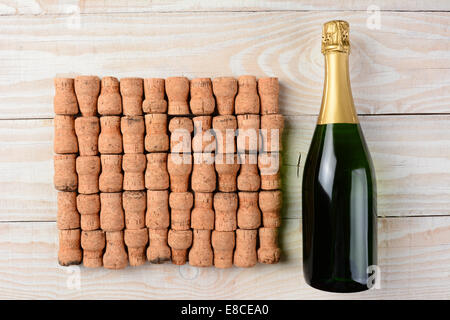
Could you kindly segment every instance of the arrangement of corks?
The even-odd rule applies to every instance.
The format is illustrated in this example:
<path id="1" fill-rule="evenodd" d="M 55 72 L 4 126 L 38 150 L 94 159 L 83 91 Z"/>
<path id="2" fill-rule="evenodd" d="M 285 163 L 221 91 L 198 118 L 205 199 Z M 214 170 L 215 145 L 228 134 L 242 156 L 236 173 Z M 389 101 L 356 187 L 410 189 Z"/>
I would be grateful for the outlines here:
<path id="1" fill-rule="evenodd" d="M 279 262 L 278 231 L 280 224 L 281 197 L 280 168 L 281 137 L 284 125 L 283 115 L 279 114 L 278 97 L 279 87 L 277 78 L 262 78 L 258 80 L 253 76 L 229 77 L 188 79 L 184 77 L 173 77 L 165 79 L 117 78 L 112 77 L 80 76 L 73 79 L 56 77 L 54 104 L 55 117 L 54 158 L 54 183 L 58 193 L 58 214 L 59 244 L 58 261 L 63 266 L 83 263 L 85 267 L 102 267 L 114 269 L 143 265 L 147 260 L 151 263 L 171 262 L 180 266 L 188 262 L 191 266 L 226 268 L 233 267 L 251 267 L 258 263 L 273 264 Z"/>

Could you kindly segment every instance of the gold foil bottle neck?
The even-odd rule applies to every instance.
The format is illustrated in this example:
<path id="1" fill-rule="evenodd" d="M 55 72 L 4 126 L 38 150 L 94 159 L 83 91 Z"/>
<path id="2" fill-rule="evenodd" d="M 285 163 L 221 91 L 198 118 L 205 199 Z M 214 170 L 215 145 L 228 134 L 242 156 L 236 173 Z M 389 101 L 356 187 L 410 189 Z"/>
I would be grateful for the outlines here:
<path id="1" fill-rule="evenodd" d="M 333 21 L 326 22 L 323 26 L 322 37 L 322 41 L 321 52 L 324 54 L 335 51 L 339 52 L 350 53 L 349 30 L 349 26 L 348 22 L 340 20 L 331 20 Z"/>

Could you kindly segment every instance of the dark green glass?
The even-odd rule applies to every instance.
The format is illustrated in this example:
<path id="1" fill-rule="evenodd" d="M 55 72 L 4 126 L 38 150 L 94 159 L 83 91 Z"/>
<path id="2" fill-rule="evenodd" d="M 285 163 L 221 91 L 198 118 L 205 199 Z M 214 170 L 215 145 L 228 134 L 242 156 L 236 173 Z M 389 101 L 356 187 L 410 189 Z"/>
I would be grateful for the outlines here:
<path id="1" fill-rule="evenodd" d="M 317 289 L 334 292 L 355 292 L 367 290 L 372 271 L 368 268 L 377 264 L 376 193 L 375 177 L 369 152 L 359 124 L 336 123 L 317 125 L 312 140 L 304 168 L 302 198 L 303 220 L 303 254 L 304 276 L 307 283 Z"/>

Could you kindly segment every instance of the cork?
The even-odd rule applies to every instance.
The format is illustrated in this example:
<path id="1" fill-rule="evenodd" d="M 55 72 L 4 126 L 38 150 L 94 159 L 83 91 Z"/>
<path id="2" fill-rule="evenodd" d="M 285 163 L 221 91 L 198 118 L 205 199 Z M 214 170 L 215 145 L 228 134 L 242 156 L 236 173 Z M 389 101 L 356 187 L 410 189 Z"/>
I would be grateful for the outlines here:
<path id="1" fill-rule="evenodd" d="M 214 230 L 212 233 L 212 244 L 214 252 L 214 266 L 217 268 L 231 268 L 233 263 L 233 252 L 235 245 L 235 231 L 218 231 Z"/>
<path id="2" fill-rule="evenodd" d="M 98 100 L 98 113 L 103 116 L 122 115 L 122 98 L 120 94 L 119 87 L 119 80 L 114 77 L 107 76 L 102 78 L 101 83 L 101 91 Z"/>
<path id="3" fill-rule="evenodd" d="M 123 156 L 122 165 L 124 173 L 123 190 L 131 190 L 129 191 L 144 190 L 145 188 L 145 182 L 144 173 L 146 166 L 147 162 L 146 155 L 137 153 L 139 154 L 124 154 Z"/>
<path id="4" fill-rule="evenodd" d="M 143 79 L 139 78 L 122 78 L 120 81 L 120 92 L 122 96 L 123 115 L 128 116 L 139 116 L 143 114 L 142 110 L 143 96 Z"/>
<path id="5" fill-rule="evenodd" d="M 237 154 L 230 154 L 224 155 L 220 154 L 216 154 L 215 159 L 215 169 L 218 175 L 218 190 L 222 192 L 233 192 L 237 190 L 237 174 L 239 170 L 240 166 Z"/>
<path id="6" fill-rule="evenodd" d="M 194 161 L 191 179 L 191 187 L 193 191 L 198 192 L 211 192 L 215 191 L 216 187 L 216 174 L 214 168 L 214 155 L 207 153 L 194 153 Z"/>
<path id="7" fill-rule="evenodd" d="M 146 114 L 145 117 L 145 125 L 146 129 L 145 144 L 145 150 L 149 152 L 161 152 L 169 150 L 169 137 L 167 133 L 167 114 Z"/>
<path id="8" fill-rule="evenodd" d="M 146 201 L 147 195 L 145 191 L 124 191 L 122 194 L 122 199 L 125 216 L 125 225 L 126 229 L 130 230 L 134 230 L 141 229 L 145 227 L 145 223 Z"/>
<path id="9" fill-rule="evenodd" d="M 90 231 L 95 230 L 100 228 L 100 198 L 99 194 L 88 194 L 90 195 L 79 194 L 77 197 L 77 209 L 80 215 L 80 223 L 82 231 Z"/>
<path id="10" fill-rule="evenodd" d="M 260 99 L 261 105 L 261 115 L 271 114 L 275 114 L 279 113 L 279 99 L 278 101 L 279 93 L 279 83 L 277 77 L 267 77 L 258 79 L 258 91 Z"/>
<path id="11" fill-rule="evenodd" d="M 193 205 L 193 197 L 192 193 L 188 192 L 180 192 L 182 193 L 175 192 L 171 192 L 169 196 L 169 205 L 171 209 L 171 229 L 176 230 L 189 230 L 191 223 L 191 209 Z"/>
<path id="12" fill-rule="evenodd" d="M 55 78 L 54 81 L 55 90 L 54 103 L 54 113 L 62 115 L 76 115 L 79 111 L 77 99 L 75 94 L 74 85 L 74 79 L 70 78 Z"/>
<path id="13" fill-rule="evenodd" d="M 185 77 L 168 77 L 165 82 L 166 93 L 168 98 L 168 115 L 189 115 L 189 107 L 187 101 L 189 93 L 189 80 Z"/>
<path id="14" fill-rule="evenodd" d="M 260 181 L 261 179 L 258 171 L 257 160 L 257 154 L 239 154 L 241 165 L 240 171 L 237 180 L 237 184 L 238 190 L 243 191 L 258 191 L 260 187 Z"/>
<path id="15" fill-rule="evenodd" d="M 172 263 L 176 265 L 183 265 L 186 263 L 187 255 L 187 250 L 191 247 L 192 241 L 192 230 L 179 230 L 181 231 L 173 230 L 169 230 L 168 235 L 168 243 L 171 248 Z"/>
<path id="16" fill-rule="evenodd" d="M 243 153 L 248 152 L 255 153 L 259 151 L 260 135 L 260 130 L 259 132 L 260 124 L 260 116 L 252 114 L 247 114 L 243 115 L 238 115 L 237 118 L 238 127 L 236 143 L 237 143 L 237 149 L 238 153 Z"/>
<path id="17" fill-rule="evenodd" d="M 255 266 L 257 262 L 257 253 L 256 248 L 257 236 L 258 230 L 252 230 L 236 229 L 236 248 L 234 254 L 234 266 L 246 268 Z"/>
<path id="18" fill-rule="evenodd" d="M 258 167 L 260 171 L 261 181 L 261 190 L 274 190 L 281 189 L 281 179 L 280 175 L 281 157 L 281 153 L 262 153 L 258 155 Z"/>
<path id="19" fill-rule="evenodd" d="M 213 202 L 213 193 L 204 193 L 196 192 L 194 196 L 195 202 L 194 200 L 195 205 L 191 213 L 191 228 L 195 229 L 206 230 L 214 230 L 215 216 L 213 208 L 212 210 Z"/>
<path id="20" fill-rule="evenodd" d="M 106 248 L 105 252 L 103 256 L 103 264 L 105 268 L 110 269 L 122 269 L 126 267 L 128 263 L 128 258 L 127 253 L 125 249 L 124 239 L 124 235 L 123 231 L 112 231 L 110 232 L 106 232 Z"/>
<path id="21" fill-rule="evenodd" d="M 78 185 L 78 177 L 76 171 L 76 154 L 63 154 L 61 155 L 54 155 L 54 185 L 56 190 L 63 191 L 77 191 Z"/>
<path id="22" fill-rule="evenodd" d="M 167 167 L 170 178 L 170 188 L 172 192 L 188 192 L 190 176 L 192 169 L 192 155 L 188 154 L 183 154 L 172 153 L 168 154 Z"/>
<path id="23" fill-rule="evenodd" d="M 80 215 L 77 210 L 76 199 L 76 192 L 58 192 L 57 197 L 57 226 L 59 230 L 68 229 L 73 229 L 80 228 Z"/>
<path id="24" fill-rule="evenodd" d="M 100 91 L 100 79 L 96 76 L 78 76 L 75 78 L 74 85 L 75 91 L 79 106 L 80 111 L 83 116 L 97 116 L 97 101 Z"/>
<path id="25" fill-rule="evenodd" d="M 220 115 L 230 115 L 234 114 L 234 110 L 235 98 L 237 91 L 237 79 L 230 77 L 220 77 L 213 80 L 213 91 L 216 99 L 217 105 L 217 110 Z"/>
<path id="26" fill-rule="evenodd" d="M 145 99 L 142 106 L 144 113 L 167 113 L 167 102 L 165 99 L 165 83 L 164 79 L 156 78 L 145 78 L 144 81 L 144 87 Z"/>
<path id="27" fill-rule="evenodd" d="M 192 119 L 185 117 L 175 117 L 170 120 L 169 125 L 169 131 L 171 132 L 170 143 L 170 151 L 173 153 L 191 153 L 191 133 L 194 131 Z"/>
<path id="28" fill-rule="evenodd" d="M 261 116 L 261 125 L 262 147 L 263 152 L 278 152 L 282 150 L 282 135 L 284 127 L 284 120 L 283 115 L 279 114 L 273 114 L 269 115 L 265 115 Z"/>
<path id="29" fill-rule="evenodd" d="M 193 266 L 202 267 L 208 267 L 213 265 L 213 253 L 211 245 L 211 230 L 197 230 L 193 229 L 193 244 L 189 252 L 189 264 Z"/>
<path id="30" fill-rule="evenodd" d="M 99 179 L 98 179 L 100 171 L 100 156 L 78 156 L 76 159 L 76 169 L 78 176 L 78 192 L 82 194 L 91 194 L 99 192 Z"/>
<path id="31" fill-rule="evenodd" d="M 239 202 L 239 207 L 237 213 L 237 224 L 240 229 L 257 229 L 261 224 L 261 212 L 258 205 L 259 192 L 238 192 Z"/>
<path id="32" fill-rule="evenodd" d="M 101 229 L 105 231 L 118 231 L 123 230 L 124 226 L 124 213 L 122 205 L 122 193 L 118 192 L 119 193 L 100 193 L 100 201 L 101 205 L 100 216 L 100 221 Z"/>
<path id="33" fill-rule="evenodd" d="M 102 171 L 99 177 L 99 190 L 102 192 L 118 192 L 122 191 L 123 182 L 122 163 L 122 155 L 102 155 L 100 156 L 101 162 Z"/>
<path id="34" fill-rule="evenodd" d="M 126 116 L 121 118 L 121 130 L 123 137 L 123 147 L 124 153 L 144 153 L 144 139 L 145 131 L 144 116 Z"/>
<path id="35" fill-rule="evenodd" d="M 257 252 L 258 258 L 258 262 L 266 264 L 275 264 L 279 262 L 281 253 L 278 244 L 278 228 L 259 228 L 259 239 L 260 247 Z"/>
<path id="36" fill-rule="evenodd" d="M 69 230 L 59 230 L 59 242 L 58 261 L 61 266 L 77 265 L 81 263 L 82 259 L 82 252 L 80 243 L 81 239 L 81 234 L 80 229 L 71 229 Z"/>
<path id="37" fill-rule="evenodd" d="M 59 154 L 63 154 L 78 153 L 78 143 L 77 138 L 75 132 L 75 120 L 74 116 L 68 115 L 55 115 L 54 120 L 54 152 Z"/>
<path id="38" fill-rule="evenodd" d="M 215 230 L 220 231 L 232 231 L 236 230 L 237 224 L 236 211 L 238 207 L 238 197 L 236 193 L 226 193 L 218 192 L 214 195 L 214 199 L 213 203 L 215 212 Z"/>
<path id="39" fill-rule="evenodd" d="M 147 259 L 153 264 L 159 264 L 169 262 L 171 258 L 171 253 L 170 249 L 168 245 L 168 233 L 167 229 L 148 229 L 149 239 L 149 245 L 147 249 Z"/>
<path id="40" fill-rule="evenodd" d="M 101 230 L 94 230 L 90 231 L 81 231 L 81 246 L 83 249 L 83 266 L 90 268 L 97 268 L 103 266 L 103 251 L 105 247 L 105 233 Z"/>
<path id="41" fill-rule="evenodd" d="M 155 190 L 157 191 L 147 190 L 147 201 L 146 222 L 146 226 L 150 229 L 167 229 L 170 224 L 169 201 L 169 194 L 168 190 Z"/>
<path id="42" fill-rule="evenodd" d="M 100 119 L 100 127 L 101 129 L 98 140 L 98 149 L 101 154 L 119 154 L 123 152 L 122 137 L 120 128 L 121 124 L 121 116 L 101 116 Z"/>
<path id="43" fill-rule="evenodd" d="M 212 121 L 212 116 L 199 116 L 192 119 L 194 127 L 194 135 L 192 139 L 192 151 L 197 153 L 206 152 L 215 152 L 216 146 L 215 137 L 211 129 Z"/>
<path id="44" fill-rule="evenodd" d="M 257 84 L 255 76 L 245 75 L 238 78 L 238 93 L 235 100 L 235 114 L 260 114 L 260 102 L 259 97 L 257 91 Z"/>
<path id="45" fill-rule="evenodd" d="M 192 114 L 197 115 L 210 115 L 214 112 L 215 108 L 215 100 L 213 96 L 211 78 L 195 78 L 190 81 L 190 97 L 191 95 L 190 104 L 190 109 Z"/>
<path id="46" fill-rule="evenodd" d="M 124 241 L 126 245 L 128 250 L 128 254 L 129 262 L 130 266 L 139 266 L 145 264 L 146 260 L 146 246 L 148 242 L 148 232 L 146 228 L 139 229 L 125 229 L 124 236 Z"/>
<path id="47" fill-rule="evenodd" d="M 280 212 L 282 207 L 282 194 L 280 190 L 276 190 L 274 191 L 261 191 L 259 194 L 259 206 L 262 212 L 263 226 L 267 228 L 273 228 L 281 226 L 281 216 Z"/>
<path id="48" fill-rule="evenodd" d="M 216 137 L 216 153 L 221 154 L 231 154 L 236 152 L 236 147 L 235 136 L 237 125 L 236 117 L 232 115 L 221 115 L 213 117 L 213 127 Z"/>
<path id="49" fill-rule="evenodd" d="M 167 169 L 167 153 L 150 153 L 146 155 L 147 161 L 147 165 L 145 173 L 145 187 L 150 190 L 164 190 L 169 188 L 169 175 Z"/>
<path id="50" fill-rule="evenodd" d="M 75 119 L 75 131 L 78 139 L 79 151 L 80 156 L 90 156 L 98 154 L 98 139 L 100 128 L 99 122 L 99 118 L 95 116 L 91 117 L 79 117 Z"/>

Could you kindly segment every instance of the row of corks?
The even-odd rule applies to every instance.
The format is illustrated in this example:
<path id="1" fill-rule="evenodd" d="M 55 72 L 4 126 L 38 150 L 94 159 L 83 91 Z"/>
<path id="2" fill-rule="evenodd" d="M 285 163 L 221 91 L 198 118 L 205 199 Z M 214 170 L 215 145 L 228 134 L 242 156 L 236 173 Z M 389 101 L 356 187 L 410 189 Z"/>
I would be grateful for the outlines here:
<path id="1" fill-rule="evenodd" d="M 258 260 L 263 263 L 277 263 L 281 254 L 277 242 L 281 203 L 279 168 L 283 118 L 278 113 L 278 80 L 274 78 L 258 79 L 249 75 L 238 78 L 194 79 L 190 81 L 186 78 L 150 79 L 128 78 L 120 81 L 110 76 L 100 80 L 96 77 L 82 76 L 74 79 L 62 78 L 55 79 L 55 185 L 58 192 L 58 224 L 60 240 L 59 261 L 60 265 L 83 264 L 88 267 L 124 268 L 128 263 L 133 266 L 144 264 L 147 259 L 154 264 L 172 260 L 173 264 L 185 264 L 188 257 L 190 265 L 226 268 L 235 265 L 241 267 L 254 266 Z M 261 128 L 266 130 L 255 138 L 251 135 L 235 144 L 234 134 L 230 137 L 228 130 L 257 129 Z M 189 133 L 188 139 L 176 134 L 179 128 Z M 270 142 L 272 131 L 276 131 L 277 143 Z M 214 135 L 207 131 L 212 127 L 223 135 Z"/>

